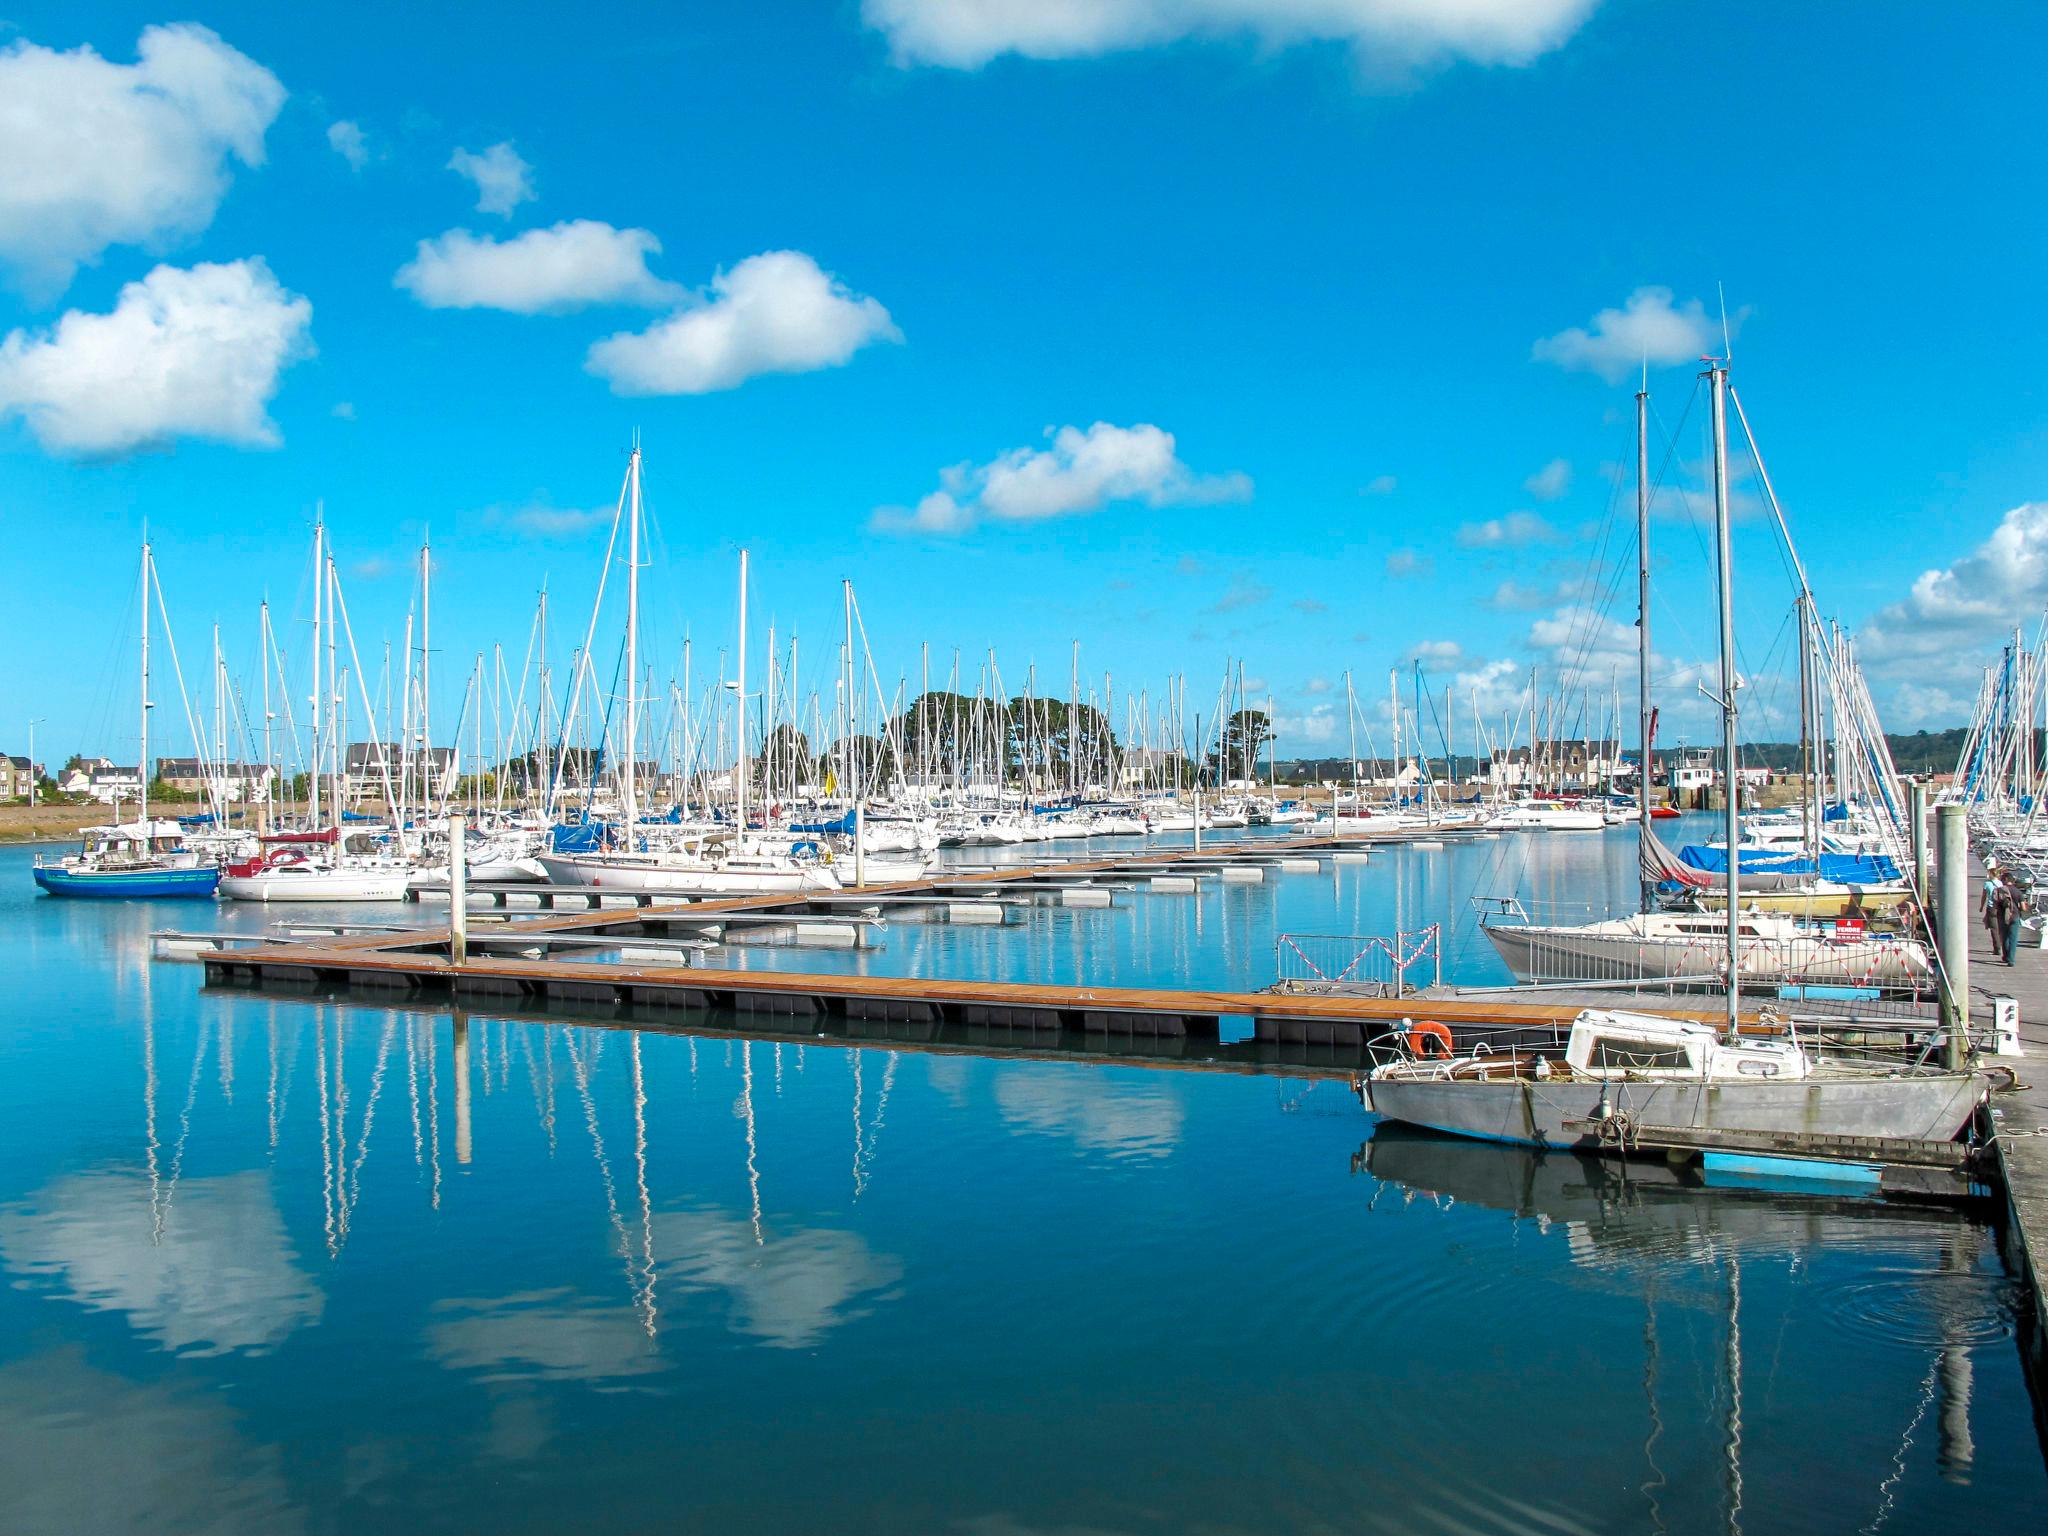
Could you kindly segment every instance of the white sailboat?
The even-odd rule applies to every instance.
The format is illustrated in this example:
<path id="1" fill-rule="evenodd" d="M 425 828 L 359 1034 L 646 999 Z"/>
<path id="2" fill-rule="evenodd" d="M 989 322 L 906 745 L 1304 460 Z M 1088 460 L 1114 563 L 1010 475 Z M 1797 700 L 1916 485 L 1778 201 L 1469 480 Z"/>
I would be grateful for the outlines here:
<path id="1" fill-rule="evenodd" d="M 745 745 L 747 553 L 740 551 L 737 689 L 742 727 L 735 775 L 735 826 L 731 829 L 678 831 L 638 821 L 638 648 L 642 461 L 637 444 L 631 454 L 621 501 L 627 529 L 628 580 L 624 700 L 618 825 L 610 830 L 609 845 L 587 852 L 542 851 L 535 856 L 550 882 L 628 892 L 689 896 L 741 895 L 840 889 L 842 883 L 822 849 L 807 854 L 766 844 L 748 830 L 748 768 Z"/>
<path id="2" fill-rule="evenodd" d="M 1588 1009 L 1577 1015 L 1562 1059 L 1522 1052 L 1455 1054 L 1442 1027 L 1410 1031 L 1411 1055 L 1375 1068 L 1362 1086 L 1375 1112 L 1394 1120 L 1462 1136 L 1538 1145 L 1627 1152 L 1635 1139 L 1745 1137 L 1795 1137 L 1812 1149 L 1816 1138 L 1899 1138 L 1947 1142 L 1960 1134 L 1989 1086 L 1984 1075 L 1964 1070 L 1818 1059 L 1795 1038 L 1747 1039 L 1738 1025 L 1743 984 L 1761 954 L 1797 955 L 1801 963 L 1826 967 L 1827 956 L 1801 952 L 1805 939 L 1774 940 L 1767 926 L 1796 930 L 1790 919 L 1742 912 L 1737 795 L 1726 795 L 1728 857 L 1725 911 L 1705 917 L 1654 913 L 1548 932 L 1550 942 L 1572 945 L 1589 959 L 1610 944 L 1632 958 L 1646 945 L 1675 946 L 1684 963 L 1700 967 L 1716 949 L 1727 1012 L 1721 1027 L 1632 1012 Z M 1712 406 L 1724 772 L 1731 788 L 1737 780 L 1737 711 L 1725 427 L 1726 364 L 1714 359 L 1709 368 Z M 1919 946 L 1868 940 L 1842 947 L 1840 962 L 1907 968 L 1931 965 Z M 1647 530 L 1646 391 L 1638 400 L 1638 535 Z M 1534 942 L 1529 928 L 1488 928 L 1496 944 Z M 1647 691 L 1645 687 L 1644 782 L 1647 777 Z M 1424 1056 L 1432 1039 L 1444 1045 L 1440 1056 Z"/>

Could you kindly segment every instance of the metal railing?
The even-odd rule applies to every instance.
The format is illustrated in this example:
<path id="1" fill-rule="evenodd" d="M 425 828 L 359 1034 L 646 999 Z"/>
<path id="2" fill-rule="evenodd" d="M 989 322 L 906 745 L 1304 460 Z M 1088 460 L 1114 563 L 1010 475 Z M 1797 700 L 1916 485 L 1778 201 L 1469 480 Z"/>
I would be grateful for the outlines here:
<path id="1" fill-rule="evenodd" d="M 1280 934 L 1275 942 L 1275 973 L 1280 990 L 1346 992 L 1360 995 L 1401 997 L 1423 986 L 1442 985 L 1441 925 L 1433 924 L 1419 930 L 1398 932 L 1392 936 Z"/>

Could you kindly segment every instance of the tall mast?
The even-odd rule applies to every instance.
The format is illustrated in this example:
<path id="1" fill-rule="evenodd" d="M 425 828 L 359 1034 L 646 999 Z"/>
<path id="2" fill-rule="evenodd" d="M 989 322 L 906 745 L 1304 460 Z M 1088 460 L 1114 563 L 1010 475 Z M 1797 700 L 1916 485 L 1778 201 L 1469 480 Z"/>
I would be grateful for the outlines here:
<path id="1" fill-rule="evenodd" d="M 1636 512 L 1638 555 L 1638 690 L 1639 762 L 1638 785 L 1639 832 L 1639 910 L 1649 911 L 1653 889 L 1650 876 L 1652 711 L 1651 696 L 1651 650 L 1649 596 L 1650 585 L 1648 452 L 1647 447 L 1647 380 L 1636 396 Z"/>
<path id="2" fill-rule="evenodd" d="M 146 839 L 149 817 L 148 793 L 151 776 L 149 758 L 149 713 L 152 706 L 149 696 L 149 642 L 152 563 L 150 545 L 144 540 L 141 557 L 140 705 L 139 753 L 138 774 L 140 785 L 139 823 Z"/>
<path id="3" fill-rule="evenodd" d="M 424 537 L 419 555 L 421 586 L 421 638 L 420 661 L 421 725 L 423 761 L 422 778 L 423 789 L 422 809 L 431 816 L 433 806 L 431 784 L 434 771 L 430 707 L 430 597 L 431 575 L 430 541 Z"/>
<path id="4" fill-rule="evenodd" d="M 319 778 L 324 765 L 322 755 L 323 686 L 321 668 L 323 607 L 325 587 L 325 562 L 324 517 L 316 510 L 315 554 L 314 565 L 315 580 L 312 647 L 313 681 L 311 704 L 311 749 L 308 759 L 309 803 L 309 825 L 317 831 L 320 818 Z"/>
<path id="5" fill-rule="evenodd" d="M 1725 360 L 1713 359 L 1708 370 L 1711 385 L 1717 577 L 1719 593 L 1720 683 L 1723 724 L 1723 760 L 1726 840 L 1726 927 L 1728 966 L 1725 1035 L 1729 1044 L 1737 1041 L 1740 992 L 1739 965 L 1739 851 L 1740 829 L 1737 758 L 1738 713 L 1732 609 L 1732 564 L 1727 463 L 1726 424 L 1727 370 Z"/>
<path id="6" fill-rule="evenodd" d="M 864 860 L 861 792 L 858 754 L 854 740 L 854 723 L 857 697 L 854 690 L 853 646 L 853 597 L 850 579 L 842 579 L 845 635 L 843 648 L 842 683 L 847 701 L 844 739 L 847 745 L 847 768 L 853 832 L 856 886 L 864 885 Z"/>
<path id="7" fill-rule="evenodd" d="M 746 737 L 748 550 L 742 548 L 739 553 L 737 633 L 735 810 L 739 844 L 744 846 L 748 822 L 748 777 L 745 747 Z"/>
<path id="8" fill-rule="evenodd" d="M 641 509 L 641 453 L 636 442 L 629 464 L 631 483 L 628 536 L 628 592 L 626 678 L 627 685 L 623 732 L 624 772 L 621 805 L 629 850 L 632 846 L 637 815 L 636 790 L 638 650 L 639 552 Z"/>
<path id="9" fill-rule="evenodd" d="M 260 830 L 268 832 L 271 828 L 273 819 L 273 800 L 277 789 L 272 739 L 274 717 L 270 697 L 270 681 L 271 631 L 267 597 L 260 604 L 261 646 L 259 656 L 263 687 L 263 763 L 260 771 L 271 776 L 260 780 L 264 794 L 259 821 Z"/>

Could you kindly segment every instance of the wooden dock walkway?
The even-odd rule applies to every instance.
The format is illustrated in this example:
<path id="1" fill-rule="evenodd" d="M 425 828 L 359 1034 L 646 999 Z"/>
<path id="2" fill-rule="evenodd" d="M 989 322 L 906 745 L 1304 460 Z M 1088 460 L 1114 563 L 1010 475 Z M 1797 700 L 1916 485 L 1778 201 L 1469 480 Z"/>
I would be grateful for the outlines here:
<path id="1" fill-rule="evenodd" d="M 1069 1033 L 1081 1039 L 1178 1039 L 1221 1044 L 1226 1020 L 1234 1021 L 1258 1047 L 1336 1048 L 1361 1065 L 1365 1048 L 1421 1015 L 1446 1024 L 1463 1039 L 1486 1039 L 1497 1044 L 1561 1046 L 1579 1006 L 1574 1000 L 1404 999 L 1304 991 L 1248 992 L 1018 983 L 704 967 L 679 950 L 673 963 L 558 958 L 545 952 L 554 940 L 589 954 L 593 938 L 656 949 L 726 923 L 780 916 L 792 921 L 849 920 L 848 903 L 948 905 L 1018 899 L 1031 891 L 1094 887 L 1181 872 L 1192 878 L 1216 873 L 1237 858 L 1251 863 L 1325 858 L 1405 838 L 1377 834 L 1261 840 L 958 874 L 941 870 L 921 880 L 839 892 L 780 894 L 554 913 L 481 925 L 470 933 L 466 958 L 456 963 L 447 927 L 301 938 L 198 953 L 209 985 L 320 993 L 355 992 L 443 997 L 460 1006 L 626 1012 L 652 1018 L 684 1011 L 729 1011 L 750 1021 L 805 1019 L 918 1027 Z M 1709 1005 L 1665 1009 L 1676 1016 L 1716 1019 L 1719 1011 Z"/>
<path id="2" fill-rule="evenodd" d="M 2010 996 L 2018 1002 L 2020 1058 L 1992 1058 L 2017 1074 L 2015 1089 L 1994 1095 L 1992 1115 L 2007 1204 L 2008 1259 L 2015 1273 L 2025 1276 L 2032 1294 L 2032 1326 L 2024 1331 L 2023 1344 L 2038 1379 L 2048 1379 L 2048 1293 L 2044 1293 L 2044 1272 L 2048 1272 L 2048 951 L 2022 942 L 2011 968 L 1992 952 L 1990 935 L 1978 916 L 1985 871 L 1973 855 L 1970 887 L 1972 940 L 1970 958 L 1973 1024 L 1988 1025 L 1994 997 Z"/>

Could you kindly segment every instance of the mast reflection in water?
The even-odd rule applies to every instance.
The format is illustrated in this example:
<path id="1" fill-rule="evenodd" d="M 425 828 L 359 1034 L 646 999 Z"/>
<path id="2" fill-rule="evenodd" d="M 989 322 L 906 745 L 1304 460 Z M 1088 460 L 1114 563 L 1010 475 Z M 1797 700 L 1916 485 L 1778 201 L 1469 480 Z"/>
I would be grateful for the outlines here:
<path id="1" fill-rule="evenodd" d="M 1084 1065 L 530 1020 L 200 992 L 196 972 L 141 961 L 149 913 L 37 909 L 0 856 L 0 960 L 12 982 L 0 1087 L 0 1530 L 38 1531 L 643 1531 L 1919 1530 L 1949 1524 L 2005 1529 L 2047 1491 L 2012 1333 L 2016 1304 L 1985 1226 L 1963 1212 L 1690 1191 L 1672 1174 L 1373 1131 L 1344 1084 L 1132 1065 Z M 1145 945 L 1192 948 L 1198 906 L 1144 905 Z"/>

